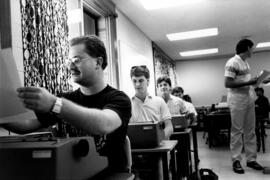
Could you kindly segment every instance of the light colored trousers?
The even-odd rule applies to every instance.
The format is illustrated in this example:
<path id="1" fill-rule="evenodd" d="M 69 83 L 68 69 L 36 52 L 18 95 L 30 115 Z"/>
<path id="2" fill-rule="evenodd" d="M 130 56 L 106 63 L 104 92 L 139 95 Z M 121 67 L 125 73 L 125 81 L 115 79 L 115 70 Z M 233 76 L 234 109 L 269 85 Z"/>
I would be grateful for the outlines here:
<path id="1" fill-rule="evenodd" d="M 230 147 L 231 151 L 232 161 L 233 161 L 237 160 L 242 161 L 241 154 L 243 147 L 243 143 L 246 156 L 246 160 L 247 162 L 251 161 L 255 161 L 257 156 L 255 129 L 255 107 L 254 103 L 250 103 L 245 105 L 236 103 L 229 104 L 231 116 L 231 136 Z"/>

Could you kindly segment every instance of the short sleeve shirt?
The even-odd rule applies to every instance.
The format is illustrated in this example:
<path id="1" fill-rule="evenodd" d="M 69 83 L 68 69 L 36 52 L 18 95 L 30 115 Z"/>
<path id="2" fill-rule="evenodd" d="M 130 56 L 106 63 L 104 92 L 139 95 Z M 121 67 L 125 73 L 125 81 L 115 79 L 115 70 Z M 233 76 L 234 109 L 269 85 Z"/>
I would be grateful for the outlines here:
<path id="1" fill-rule="evenodd" d="M 111 133 L 104 136 L 98 136 L 94 135 L 95 142 L 97 151 L 102 155 L 107 156 L 109 160 L 109 165 L 114 166 L 116 169 L 124 163 L 125 157 L 124 146 L 123 144 L 125 140 L 127 131 L 128 124 L 131 116 L 131 103 L 129 97 L 125 93 L 114 88 L 108 85 L 108 86 L 98 93 L 93 95 L 85 95 L 78 89 L 72 92 L 62 94 L 61 96 L 69 100 L 82 106 L 90 108 L 105 109 L 109 109 L 115 111 L 119 116 L 122 122 L 121 126 L 117 129 Z M 60 124 L 62 125 L 62 130 L 70 136 L 83 136 L 87 135 L 84 131 L 64 122 Z M 38 118 L 42 125 L 46 127 L 54 124 L 62 120 L 48 114 L 39 114 Z M 110 164 L 111 161 L 114 164 Z"/>
<path id="2" fill-rule="evenodd" d="M 225 66 L 225 71 L 224 76 L 226 77 L 230 77 L 236 80 L 244 82 L 251 80 L 250 67 L 247 61 L 242 60 L 240 56 L 238 55 L 233 56 L 235 57 L 230 58 L 227 62 Z M 233 88 L 228 88 L 228 103 L 232 102 L 232 100 L 236 103 L 241 103 L 239 102 L 245 103 L 249 103 L 252 101 L 254 101 L 254 94 L 251 90 L 251 87 L 249 86 L 243 86 L 245 87 Z"/>
<path id="3" fill-rule="evenodd" d="M 170 97 L 168 101 L 167 100 L 167 105 L 172 116 L 175 115 L 179 115 L 187 113 L 188 111 L 185 104 L 184 100 L 181 99 L 181 98 L 171 95 L 170 96 Z"/>
<path id="4" fill-rule="evenodd" d="M 130 122 L 155 122 L 164 121 L 170 119 L 171 119 L 171 115 L 167 106 L 165 102 L 162 98 L 157 96 L 153 96 L 147 95 L 145 100 L 143 101 L 136 97 L 137 96 L 132 97 L 132 116 L 130 120 Z"/>
<path id="5" fill-rule="evenodd" d="M 188 112 L 190 113 L 194 113 L 195 116 L 197 116 L 197 113 L 195 108 L 193 104 L 189 102 L 186 102 L 185 100 L 185 105 L 187 109 Z"/>

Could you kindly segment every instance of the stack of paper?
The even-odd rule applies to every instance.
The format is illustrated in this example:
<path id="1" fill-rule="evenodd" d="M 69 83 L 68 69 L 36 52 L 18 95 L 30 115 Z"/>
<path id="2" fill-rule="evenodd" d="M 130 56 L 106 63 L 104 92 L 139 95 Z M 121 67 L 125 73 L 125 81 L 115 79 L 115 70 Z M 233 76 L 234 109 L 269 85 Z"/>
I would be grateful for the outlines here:
<path id="1" fill-rule="evenodd" d="M 253 86 L 257 87 L 270 75 L 270 71 L 264 70 L 262 70 L 259 75 L 258 78 L 257 83 Z"/>
<path id="2" fill-rule="evenodd" d="M 27 110 L 23 105 L 19 98 L 18 99 L 16 89 L 21 86 L 21 84 L 16 66 L 13 56 L 11 48 L 6 48 L 8 49 L 1 49 L 0 54 L 0 124 L 16 121 L 21 121 L 28 119 L 35 119 L 36 117 L 33 111 Z"/>

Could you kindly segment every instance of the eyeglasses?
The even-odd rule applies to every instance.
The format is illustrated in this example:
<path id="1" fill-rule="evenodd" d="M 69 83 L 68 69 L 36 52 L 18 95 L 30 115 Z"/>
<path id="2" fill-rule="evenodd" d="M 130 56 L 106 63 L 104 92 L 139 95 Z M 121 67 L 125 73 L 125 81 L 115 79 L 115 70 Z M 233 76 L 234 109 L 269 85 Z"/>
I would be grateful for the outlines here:
<path id="1" fill-rule="evenodd" d="M 77 57 L 73 57 L 75 58 L 68 58 L 65 63 L 66 66 L 70 66 L 71 64 L 72 63 L 76 65 L 80 64 L 83 60 L 89 59 L 90 57 L 85 58 L 81 59 Z"/>

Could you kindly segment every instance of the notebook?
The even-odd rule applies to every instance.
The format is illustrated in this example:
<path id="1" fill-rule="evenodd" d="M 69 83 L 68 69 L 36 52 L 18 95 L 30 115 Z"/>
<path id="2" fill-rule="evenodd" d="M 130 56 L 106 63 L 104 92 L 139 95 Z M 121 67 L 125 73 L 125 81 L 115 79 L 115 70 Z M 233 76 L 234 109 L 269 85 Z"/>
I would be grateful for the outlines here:
<path id="1" fill-rule="evenodd" d="M 187 129 L 188 124 L 188 120 L 185 115 L 178 115 L 176 116 L 172 116 L 172 123 L 174 131 L 175 132 L 183 131 L 186 127 Z"/>
<path id="2" fill-rule="evenodd" d="M 164 122 L 145 122 L 147 123 L 141 122 L 143 123 L 129 123 L 128 127 L 127 134 L 130 140 L 131 144 L 131 148 L 153 148 L 159 146 L 160 142 L 165 139 L 164 128 Z"/>

